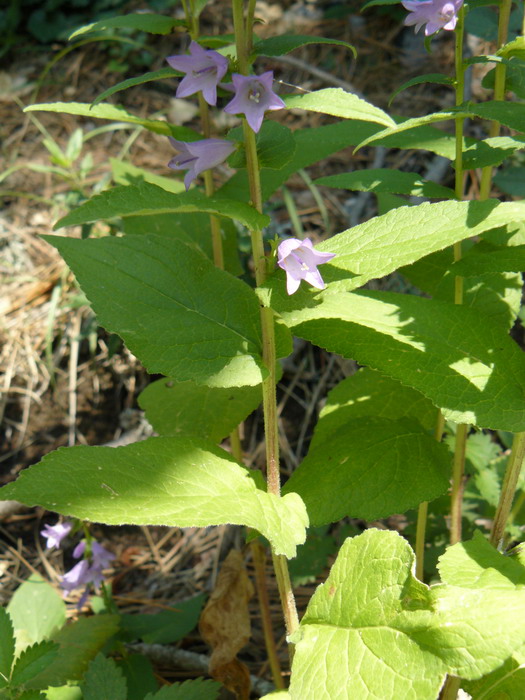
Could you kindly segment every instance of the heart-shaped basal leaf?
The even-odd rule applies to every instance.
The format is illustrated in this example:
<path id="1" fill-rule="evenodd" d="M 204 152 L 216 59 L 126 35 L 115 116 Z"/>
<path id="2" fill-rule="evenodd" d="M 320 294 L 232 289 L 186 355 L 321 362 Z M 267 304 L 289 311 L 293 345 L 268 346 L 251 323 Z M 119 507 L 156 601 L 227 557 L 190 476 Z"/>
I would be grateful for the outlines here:
<path id="1" fill-rule="evenodd" d="M 24 471 L 17 480 L 0 491 L 3 499 L 14 499 L 29 505 L 38 505 L 76 518 L 113 524 L 162 525 L 184 527 L 203 527 L 228 523 L 248 526 L 261 532 L 272 544 L 276 552 L 290 558 L 295 556 L 296 545 L 304 543 L 308 521 L 305 507 L 298 494 L 289 494 L 281 498 L 258 489 L 248 470 L 239 464 L 226 452 L 210 442 L 193 438 L 166 437 L 149 439 L 139 443 L 117 448 L 81 446 L 60 449 L 48 455 L 38 464 Z"/>
<path id="2" fill-rule="evenodd" d="M 255 294 L 245 283 L 218 269 L 204 255 L 180 241 L 152 235 L 80 240 L 50 236 L 45 239 L 57 248 L 73 271 L 103 326 L 120 335 L 149 371 L 213 386 L 227 387 L 259 384 L 268 372 L 262 367 L 259 306 Z"/>
<path id="3" fill-rule="evenodd" d="M 193 435 L 219 442 L 227 436 L 261 403 L 262 397 L 261 386 L 238 387 L 222 388 L 199 385 L 189 381 L 179 382 L 165 378 L 154 382 L 147 386 L 138 397 L 138 403 L 145 412 L 147 419 L 157 433 L 164 436 Z"/>
<path id="4" fill-rule="evenodd" d="M 396 533 L 372 529 L 344 543 L 326 582 L 318 587 L 292 640 L 296 643 L 290 690 L 291 700 L 310 698 L 318 700 L 376 700 L 380 698 L 406 698 L 410 700 L 435 700 L 447 672 L 474 679 L 496 668 L 521 645 L 525 632 L 521 617 L 525 611 L 525 597 L 521 590 L 471 589 L 442 585 L 429 589 L 411 574 L 415 557 L 407 542 Z"/>
<path id="5" fill-rule="evenodd" d="M 373 520 L 416 507 L 420 502 L 432 500 L 448 491 L 451 456 L 446 446 L 437 442 L 418 422 L 412 419 L 390 420 L 385 418 L 359 417 L 333 430 L 329 425 L 325 430 L 321 417 L 307 456 L 291 476 L 282 492 L 297 492 L 305 502 L 311 524 L 315 526 L 333 522 L 347 516 Z"/>
<path id="6" fill-rule="evenodd" d="M 487 428 L 515 431 L 525 430 L 525 356 L 501 327 L 491 323 L 479 312 L 456 305 L 414 296 L 385 292 L 327 294 L 317 306 L 282 314 L 283 320 L 296 334 L 322 347 L 373 368 L 421 392 L 442 410 L 446 418 Z"/>

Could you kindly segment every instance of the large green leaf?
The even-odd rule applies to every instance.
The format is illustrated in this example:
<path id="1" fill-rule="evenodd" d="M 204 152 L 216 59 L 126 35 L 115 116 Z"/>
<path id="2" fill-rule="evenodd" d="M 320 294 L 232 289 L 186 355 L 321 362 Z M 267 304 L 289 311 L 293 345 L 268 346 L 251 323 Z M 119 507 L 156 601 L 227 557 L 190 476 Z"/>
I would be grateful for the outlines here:
<path id="1" fill-rule="evenodd" d="M 291 700 L 314 698 L 318 700 L 376 700 L 380 698 L 405 698 L 409 700 L 435 700 L 447 672 L 467 678 L 476 678 L 496 668 L 522 643 L 525 633 L 520 617 L 525 611 L 525 598 L 521 591 L 486 587 L 480 590 L 440 584 L 430 590 L 411 575 L 415 557 L 407 542 L 395 532 L 368 530 L 360 536 L 345 542 L 326 582 L 318 587 L 292 640 L 296 643 L 290 689 Z"/>
<path id="2" fill-rule="evenodd" d="M 121 186 L 113 188 L 95 196 L 58 221 L 54 228 L 88 223 L 102 219 L 110 219 L 118 217 L 139 216 L 172 213 L 195 213 L 200 212 L 233 219 L 252 229 L 262 229 L 268 224 L 269 218 L 244 202 L 208 197 L 199 192 L 190 192 L 175 194 L 147 182 L 141 182 L 137 185 Z"/>
<path id="3" fill-rule="evenodd" d="M 8 605 L 7 610 L 13 622 L 16 636 L 17 654 L 28 646 L 47 639 L 65 624 L 66 618 L 66 606 L 60 594 L 38 574 L 32 574 L 15 592 Z"/>
<path id="4" fill-rule="evenodd" d="M 468 694 L 472 700 L 523 700 L 525 685 L 525 645 L 519 649 L 497 669 L 491 673 L 478 680 L 472 681 L 464 681 L 461 686 Z"/>
<path id="5" fill-rule="evenodd" d="M 22 652 L 17 658 L 14 664 L 11 677 L 11 684 L 15 687 L 21 685 L 36 689 L 44 689 L 47 685 L 35 680 L 45 669 L 49 668 L 52 663 L 56 658 L 59 650 L 59 645 L 51 641 L 42 641 L 27 647 Z"/>
<path id="6" fill-rule="evenodd" d="M 306 45 L 319 44 L 326 44 L 343 46 L 351 51 L 355 57 L 357 52 L 352 45 L 344 41 L 336 39 L 320 37 L 309 35 L 295 35 L 278 35 L 257 41 L 253 47 L 253 53 L 257 56 L 261 55 L 270 57 L 284 55 L 296 49 Z"/>
<path id="7" fill-rule="evenodd" d="M 63 685 L 70 681 L 79 680 L 83 677 L 90 662 L 104 646 L 117 632 L 119 628 L 119 615 L 100 614 L 89 618 L 80 618 L 76 621 L 65 626 L 53 637 L 53 641 L 59 645 L 58 653 L 53 662 L 27 684 L 27 688 L 44 688 Z"/>
<path id="8" fill-rule="evenodd" d="M 201 594 L 184 601 L 178 601 L 173 609 L 166 609 L 154 614 L 138 613 L 121 615 L 121 627 L 126 636 L 127 641 L 141 640 L 149 644 L 168 644 L 179 641 L 196 628 L 205 599 L 205 595 Z"/>
<path id="9" fill-rule="evenodd" d="M 164 436 L 193 435 L 219 442 L 232 432 L 260 403 L 262 399 L 261 386 L 228 388 L 221 388 L 198 385 L 193 382 L 177 382 L 172 379 L 161 379 L 150 384 L 138 397 L 139 406 L 146 412 L 146 417 L 157 433 Z"/>
<path id="10" fill-rule="evenodd" d="M 321 268 L 323 278 L 327 285 L 327 291 L 319 293 L 303 285 L 297 293 L 290 297 L 285 293 L 284 272 L 278 271 L 260 291 L 261 297 L 278 311 L 290 311 L 312 303 L 312 295 L 325 296 L 339 291 L 356 289 L 372 279 L 382 277 L 435 251 L 441 250 L 459 241 L 479 234 L 512 221 L 521 221 L 525 216 L 525 202 L 500 203 L 495 199 L 486 201 L 425 203 L 414 207 L 401 207 L 351 228 L 323 242 L 317 246 L 320 251 L 336 253 L 336 257 Z"/>
<path id="11" fill-rule="evenodd" d="M 504 192 L 518 197 L 522 197 L 525 190 L 525 167 L 521 166 L 522 167 L 512 167 L 503 169 L 497 173 L 494 178 L 495 184 Z"/>
<path id="12" fill-rule="evenodd" d="M 341 88 L 326 88 L 312 92 L 285 97 L 286 108 L 291 109 L 302 109 L 317 112 L 347 119 L 372 122 L 391 127 L 395 127 L 395 122 L 387 113 L 354 94 L 347 92 Z"/>
<path id="13" fill-rule="evenodd" d="M 464 169 L 471 169 L 483 167 L 490 165 L 498 165 L 515 152 L 525 147 L 525 141 L 523 136 L 503 136 L 489 138 L 471 143 L 466 139 L 466 147 L 463 151 L 463 165 Z"/>
<path id="14" fill-rule="evenodd" d="M 416 419 L 426 430 L 431 431 L 435 428 L 437 409 L 427 398 L 413 389 L 368 368 L 363 368 L 354 374 L 344 379 L 329 392 L 325 404 L 320 413 L 324 433 L 326 434 L 351 423 L 356 419 L 368 416 L 396 420 L 402 418 Z"/>
<path id="15" fill-rule="evenodd" d="M 325 427 L 322 416 L 318 423 L 308 454 L 285 485 L 284 493 L 299 493 L 306 505 L 311 524 L 315 526 L 336 521 L 346 516 L 373 520 L 409 510 L 423 501 L 430 501 L 446 492 L 449 486 L 451 456 L 446 446 L 437 442 L 417 421 L 409 419 L 394 420 L 370 417 L 356 418 L 334 430 L 330 424 Z"/>
<path id="16" fill-rule="evenodd" d="M 155 133 L 167 136 L 171 136 L 184 141 L 194 141 L 200 138 L 199 134 L 187 127 L 171 125 L 164 121 L 144 119 L 129 113 L 122 107 L 106 103 L 94 105 L 87 103 L 65 102 L 57 102 L 28 105 L 23 112 L 44 111 L 69 114 L 87 117 L 91 119 L 96 118 L 139 125 Z"/>
<path id="17" fill-rule="evenodd" d="M 5 487 L 3 499 L 15 499 L 27 504 L 38 504 L 52 510 L 83 519 L 115 524 L 165 525 L 183 527 L 202 527 L 229 523 L 249 526 L 258 530 L 271 541 L 277 553 L 293 558 L 297 544 L 304 543 L 308 521 L 304 505 L 298 495 L 290 494 L 281 498 L 258 489 L 248 470 L 241 466 L 226 452 L 210 442 L 193 438 L 150 438 L 149 440 L 119 448 L 80 446 L 60 449 L 48 455 L 37 465 L 23 472 L 17 481 Z"/>
<path id="18" fill-rule="evenodd" d="M 326 176 L 316 180 L 315 184 L 351 190 L 378 192 L 385 192 L 395 194 L 405 194 L 414 196 L 434 198 L 444 198 L 448 199 L 455 198 L 454 190 L 424 179 L 417 174 L 388 169 L 368 169 L 359 171 Z"/>
<path id="19" fill-rule="evenodd" d="M 285 126 L 274 121 L 263 121 L 261 128 L 256 135 L 256 145 L 259 164 L 260 168 L 276 169 L 280 170 L 290 161 L 294 154 L 296 147 L 294 135 L 290 129 Z M 238 127 L 228 132 L 228 138 L 243 144 L 240 150 L 233 153 L 228 160 L 229 165 L 234 168 L 246 168 L 246 154 L 244 146 L 243 127 Z"/>
<path id="20" fill-rule="evenodd" d="M 463 423 L 472 423 L 482 427 L 512 431 L 525 430 L 525 356 L 499 325 L 488 323 L 482 313 L 461 306 L 414 296 L 383 292 L 326 295 L 318 306 L 282 313 L 283 319 L 295 334 L 331 351 L 336 352 L 378 370 L 427 396 L 449 419 Z"/>
<path id="21" fill-rule="evenodd" d="M 492 274 L 496 272 L 508 271 L 519 272 L 525 271 L 525 245 L 513 246 L 501 248 L 484 243 L 477 245 L 462 258 L 451 267 L 451 271 L 458 275 L 465 277 Z"/>
<path id="22" fill-rule="evenodd" d="M 127 700 L 128 697 L 126 681 L 121 671 L 112 659 L 104 657 L 100 652 L 90 663 L 83 681 L 82 688 L 83 700 Z"/>
<path id="23" fill-rule="evenodd" d="M 151 235 L 79 240 L 51 236 L 46 239 L 58 249 L 74 272 L 103 326 L 121 335 L 131 351 L 138 356 L 150 373 L 157 373 L 218 387 L 258 385 L 266 374 L 260 355 L 261 349 L 259 307 L 255 294 L 245 283 L 218 269 L 202 254 L 179 241 Z"/>
<path id="24" fill-rule="evenodd" d="M 182 20 L 176 19 L 162 15 L 146 12 L 148 13 L 131 13 L 119 16 L 106 18 L 83 26 L 76 30 L 69 36 L 69 41 L 81 35 L 91 32 L 109 28 L 117 28 L 134 29 L 149 33 L 165 35 L 170 33 L 174 27 L 181 26 L 186 26 L 186 22 Z"/>

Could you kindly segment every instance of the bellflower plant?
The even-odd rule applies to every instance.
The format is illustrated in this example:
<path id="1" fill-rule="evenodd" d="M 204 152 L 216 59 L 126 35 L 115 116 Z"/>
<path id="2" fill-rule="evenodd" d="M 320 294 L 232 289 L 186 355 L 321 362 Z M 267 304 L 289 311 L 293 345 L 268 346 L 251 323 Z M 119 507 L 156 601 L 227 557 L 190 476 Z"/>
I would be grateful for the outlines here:
<path id="1" fill-rule="evenodd" d="M 256 133 L 260 130 L 265 112 L 285 108 L 285 103 L 273 90 L 273 71 L 268 71 L 258 76 L 247 76 L 234 73 L 232 79 L 235 92 L 235 97 L 225 106 L 224 111 L 231 114 L 244 114 L 251 129 Z"/>
<path id="2" fill-rule="evenodd" d="M 501 164 L 500 124 L 512 130 L 504 139 L 510 154 L 523 148 L 525 106 L 518 100 L 506 103 L 506 64 L 524 51 L 521 38 L 507 42 L 510 0 L 501 0 L 495 73 L 494 96 L 479 109 L 466 99 L 468 74 L 463 48 L 466 7 L 458 0 L 404 0 L 408 23 L 430 35 L 441 29 L 455 31 L 455 55 L 439 84 L 452 87 L 454 107 L 406 120 L 395 118 L 365 99 L 331 86 L 289 98 L 286 105 L 328 115 L 301 129 L 264 121 L 266 112 L 286 106 L 273 90 L 271 70 L 256 76 L 254 61 L 312 43 L 311 36 L 254 37 L 254 3 L 232 0 L 235 40 L 234 96 L 224 110 L 243 116 L 243 127 L 231 134 L 243 142 L 239 170 L 217 189 L 209 169 L 224 161 L 237 145 L 209 137 L 216 121 L 210 111 L 226 61 L 198 46 L 200 3 L 185 3 L 186 29 L 194 39 L 187 57 L 170 57 L 170 65 L 186 72 L 178 96 L 199 92 L 203 141 L 186 142 L 187 127 L 143 119 L 144 128 L 171 134 L 177 153 L 169 167 L 183 171 L 186 188 L 203 172 L 203 191 L 176 193 L 147 181 L 108 188 L 66 215 L 56 227 L 136 217 L 136 231 L 92 238 L 46 237 L 62 254 L 107 330 L 119 334 L 151 374 L 164 374 L 137 398 L 158 436 L 120 447 L 73 446 L 48 455 L 1 490 L 1 497 L 52 509 L 70 517 L 107 523 L 180 527 L 240 525 L 269 542 L 292 665 L 282 673 L 272 637 L 271 611 L 261 595 L 261 610 L 269 665 L 276 687 L 290 700 L 456 699 L 459 686 L 474 699 L 502 693 L 525 698 L 525 679 L 520 678 L 525 642 L 525 568 L 523 554 L 503 555 L 509 541 L 523 539 L 522 518 L 525 496 L 519 477 L 525 454 L 525 353 L 508 332 L 522 312 L 524 201 L 498 201 L 491 172 Z M 316 185 L 437 200 L 399 207 L 335 233 L 327 248 L 337 251 L 337 266 L 324 282 L 318 268 L 336 254 L 316 250 L 309 239 L 290 238 L 279 244 L 276 256 L 267 252 L 268 201 L 290 178 L 344 149 L 390 143 L 408 151 L 416 147 L 408 129 L 425 128 L 425 148 L 453 161 L 448 183 L 436 184 L 416 173 L 380 168 L 323 177 Z M 277 394 L 279 360 L 291 352 L 295 336 L 362 367 L 332 388 L 317 420 L 308 449 L 282 484 L 281 440 Z M 325 583 L 317 588 L 301 619 L 296 608 L 290 559 L 300 556 L 309 526 L 326 528 L 347 518 L 371 524 L 362 534 L 346 537 Z M 63 590 L 99 585 L 112 556 L 97 543 L 75 547 L 76 565 L 64 577 Z M 262 401 L 265 465 L 255 479 L 246 468 L 238 426 Z M 404 512 L 408 525 L 403 533 L 375 529 L 372 522 Z M 251 266 L 241 267 L 236 253 L 240 229 L 251 242 Z M 264 578 L 264 565 L 252 540 L 256 579 Z M 479 519 L 464 518 L 463 497 L 478 508 Z M 432 125 L 442 120 L 454 122 L 454 138 Z M 465 454 L 476 472 L 465 490 Z M 302 279 L 320 291 L 314 295 L 300 293 Z M 60 543 L 62 532 L 49 529 L 48 542 Z M 474 125 L 481 115 L 486 119 L 466 135 L 465 118 Z M 214 37 L 218 45 L 231 45 L 230 34 Z M 429 551 L 441 548 L 438 569 Z M 480 199 L 465 198 L 465 182 Z M 391 289 L 395 273 L 408 281 Z"/>
<path id="3" fill-rule="evenodd" d="M 205 139 L 193 142 L 181 142 L 169 136 L 170 142 L 179 153 L 169 161 L 168 167 L 175 170 L 188 170 L 184 178 L 184 183 L 187 190 L 199 174 L 224 162 L 236 147 L 233 142 L 222 139 Z"/>
<path id="4" fill-rule="evenodd" d="M 458 12 L 463 4 L 463 0 L 402 0 L 402 4 L 409 12 L 404 21 L 405 25 L 410 26 L 415 25 L 415 31 L 418 32 L 421 27 L 426 24 L 425 35 L 430 36 L 442 28 L 446 30 L 454 30 L 457 24 Z"/>
<path id="5" fill-rule="evenodd" d="M 179 85 L 176 92 L 176 97 L 183 98 L 201 91 L 204 99 L 209 105 L 216 106 L 217 98 L 217 86 L 228 70 L 228 59 L 215 51 L 202 48 L 197 42 L 191 41 L 189 48 L 190 55 L 179 56 L 177 55 L 171 56 L 166 59 L 169 65 L 176 70 L 186 73 Z"/>
<path id="6" fill-rule="evenodd" d="M 300 240 L 295 238 L 291 238 L 281 242 L 278 247 L 278 258 L 277 263 L 286 272 L 287 288 L 287 293 L 290 295 L 297 291 L 302 280 L 319 289 L 325 289 L 325 284 L 317 268 L 318 265 L 328 262 L 335 257 L 335 254 L 316 251 L 313 247 L 311 240 L 307 238 Z"/>

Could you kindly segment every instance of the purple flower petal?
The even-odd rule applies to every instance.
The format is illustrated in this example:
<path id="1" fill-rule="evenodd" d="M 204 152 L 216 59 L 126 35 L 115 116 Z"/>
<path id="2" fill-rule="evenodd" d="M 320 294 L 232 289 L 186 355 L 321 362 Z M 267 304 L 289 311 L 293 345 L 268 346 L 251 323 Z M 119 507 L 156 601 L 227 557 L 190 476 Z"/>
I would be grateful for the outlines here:
<path id="1" fill-rule="evenodd" d="M 171 67 L 186 74 L 178 86 L 176 93 L 177 97 L 186 97 L 201 91 L 206 102 L 211 105 L 216 105 L 217 99 L 217 86 L 228 70 L 228 59 L 217 52 L 212 50 L 206 50 L 193 40 L 189 46 L 190 55 L 176 56 L 171 56 L 166 59 Z"/>
<path id="2" fill-rule="evenodd" d="M 268 71 L 259 76 L 245 76 L 238 74 L 232 74 L 232 79 L 235 90 L 235 96 L 224 108 L 225 112 L 233 114 L 244 114 L 249 125 L 256 134 L 260 129 L 266 111 L 280 109 L 285 107 L 285 103 L 273 90 L 273 71 Z"/>
<path id="3" fill-rule="evenodd" d="M 415 25 L 416 33 L 425 24 L 425 36 L 430 36 L 442 28 L 446 30 L 453 30 L 457 22 L 457 14 L 463 3 L 463 0 L 402 0 L 402 5 L 411 13 L 404 19 L 404 24 L 408 26 Z"/>
<path id="4" fill-rule="evenodd" d="M 74 566 L 70 571 L 66 572 L 62 578 L 61 586 L 64 590 L 69 592 L 81 586 L 85 585 L 91 581 L 89 562 L 85 559 L 83 559 Z"/>
<path id="5" fill-rule="evenodd" d="M 199 174 L 222 163 L 236 148 L 235 144 L 230 141 L 219 139 L 205 139 L 193 142 L 185 142 L 179 141 L 170 137 L 170 142 L 179 152 L 167 165 L 174 170 L 183 170 L 188 169 L 184 179 L 186 190 L 188 190 L 191 183 Z"/>
<path id="6" fill-rule="evenodd" d="M 278 258 L 277 262 L 280 267 L 285 270 L 287 279 L 287 294 L 292 294 L 299 288 L 300 282 L 303 279 L 311 285 L 319 289 L 324 289 L 325 285 L 319 272 L 317 266 L 327 262 L 333 258 L 335 254 L 316 251 L 313 247 L 311 240 L 307 238 L 303 240 L 292 238 L 280 243 L 278 247 Z"/>
<path id="7" fill-rule="evenodd" d="M 46 525 L 41 532 L 41 536 L 47 539 L 46 548 L 49 549 L 53 547 L 59 547 L 62 540 L 68 535 L 72 528 L 72 524 L 68 522 L 58 523 L 54 526 Z"/>

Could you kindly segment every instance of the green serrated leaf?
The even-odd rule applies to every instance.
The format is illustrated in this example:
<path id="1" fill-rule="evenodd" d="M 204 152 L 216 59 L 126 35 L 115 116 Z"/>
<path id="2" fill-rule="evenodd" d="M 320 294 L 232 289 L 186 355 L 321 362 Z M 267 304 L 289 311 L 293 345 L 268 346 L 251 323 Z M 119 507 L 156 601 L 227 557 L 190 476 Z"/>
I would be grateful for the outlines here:
<path id="1" fill-rule="evenodd" d="M 481 427 L 517 431 L 525 430 L 525 358 L 517 345 L 495 324 L 489 324 L 480 312 L 452 304 L 414 296 L 383 292 L 367 292 L 350 294 L 325 295 L 321 304 L 305 309 L 282 313 L 283 320 L 296 334 L 320 346 L 371 367 L 421 392 L 441 409 L 446 418 L 462 423 L 476 424 Z"/>
<path id="2" fill-rule="evenodd" d="M 81 287 L 92 304 L 101 324 L 122 336 L 130 350 L 139 357 L 150 373 L 159 373 L 216 387 L 257 386 L 266 374 L 260 355 L 261 349 L 259 307 L 255 294 L 245 283 L 218 269 L 205 256 L 179 241 L 164 237 L 144 235 L 81 240 L 51 236 L 47 240 L 58 249 L 74 272 Z"/>
<path id="3" fill-rule="evenodd" d="M 37 678 L 43 671 L 49 667 L 58 654 L 59 645 L 51 641 L 42 641 L 26 648 L 15 661 L 11 677 L 11 685 L 15 687 L 27 684 L 30 688 L 43 689 L 48 686 L 37 682 Z"/>
<path id="4" fill-rule="evenodd" d="M 299 95 L 286 96 L 284 100 L 288 109 L 302 109 L 327 114 L 341 118 L 372 122 L 391 127 L 395 126 L 395 122 L 387 113 L 354 94 L 347 92 L 341 88 L 327 88 Z"/>
<path id="5" fill-rule="evenodd" d="M 148 693 L 153 693 L 158 689 L 158 684 L 152 663 L 148 658 L 140 654 L 127 653 L 125 657 L 116 661 L 117 665 L 122 671 L 126 680 L 128 692 L 125 700 L 143 700 Z"/>
<path id="6" fill-rule="evenodd" d="M 270 37 L 256 42 L 253 48 L 253 52 L 254 56 L 266 56 L 271 57 L 284 55 L 294 50 L 303 46 L 315 44 L 326 44 L 343 46 L 351 51 L 356 58 L 357 52 L 354 46 L 344 41 L 330 38 L 326 38 L 309 35 L 295 35 L 279 35 Z"/>
<path id="7" fill-rule="evenodd" d="M 406 511 L 424 501 L 430 501 L 448 491 L 451 457 L 447 447 L 440 444 L 415 421 L 410 419 L 392 420 L 381 418 L 357 418 L 335 430 L 329 425 L 325 430 L 323 418 L 319 419 L 308 454 L 285 485 L 283 492 L 299 494 L 305 503 L 311 524 L 315 526 L 337 521 L 346 516 L 373 520 Z M 336 492 L 337 498 L 330 497 Z"/>
<path id="8" fill-rule="evenodd" d="M 146 182 L 142 182 L 135 186 L 116 187 L 95 196 L 61 219 L 55 224 L 55 229 L 72 225 L 79 225 L 103 219 L 110 219 L 118 217 L 137 216 L 171 213 L 200 212 L 233 219 L 251 229 L 263 229 L 269 222 L 269 217 L 260 213 L 250 205 L 240 202 L 207 196 L 199 192 L 188 192 L 178 195 Z"/>
<path id="9" fill-rule="evenodd" d="M 181 27 L 185 26 L 187 22 L 162 15 L 146 12 L 143 13 L 134 13 L 103 19 L 96 22 L 85 25 L 74 31 L 69 37 L 70 41 L 77 37 L 87 33 L 104 29 L 124 28 L 129 29 L 136 29 L 148 33 L 165 35 L 170 33 L 174 27 L 180 26 Z"/>
<path id="10" fill-rule="evenodd" d="M 3 606 L 0 610 L 0 688 L 5 687 L 10 676 L 12 666 L 15 654 L 15 642 L 13 625 L 10 616 Z"/>
<path id="11" fill-rule="evenodd" d="M 164 121 L 143 119 L 126 111 L 123 107 L 102 103 L 93 106 L 87 103 L 65 102 L 55 102 L 30 105 L 24 108 L 24 112 L 43 111 L 69 114 L 91 118 L 96 118 L 127 123 L 142 126 L 152 132 L 167 136 L 172 136 L 177 139 L 185 141 L 195 141 L 202 137 L 194 131 L 186 127 L 171 125 Z"/>
<path id="12" fill-rule="evenodd" d="M 271 541 L 277 553 L 293 558 L 297 544 L 304 542 L 308 523 L 305 507 L 299 496 L 290 493 L 282 499 L 258 489 L 247 470 L 236 462 L 229 454 L 212 443 L 194 438 L 170 438 L 149 438 L 141 443 L 116 448 L 80 446 L 58 450 L 48 455 L 37 465 L 23 472 L 17 481 L 5 487 L 3 499 L 13 498 L 25 503 L 38 503 L 53 510 L 84 519 L 112 524 L 158 524 L 183 527 L 204 526 L 232 523 L 255 528 Z M 73 482 L 72 467 L 76 475 Z"/>
<path id="13" fill-rule="evenodd" d="M 374 700 L 385 697 L 406 698 L 410 700 L 435 700 L 447 672 L 465 678 L 477 678 L 492 671 L 522 645 L 525 634 L 521 619 L 525 606 L 525 598 L 521 590 L 491 587 L 480 589 L 463 588 L 447 584 L 429 589 L 412 576 L 414 556 L 407 542 L 396 533 L 370 529 L 359 536 L 345 541 L 326 582 L 318 587 L 292 640 L 296 645 L 289 693 L 292 700 L 314 697 L 318 700 L 332 700 L 335 696 L 341 700 Z"/>
<path id="14" fill-rule="evenodd" d="M 389 105 L 392 103 L 396 96 L 408 88 L 420 84 L 425 84 L 429 83 L 434 84 L 440 84 L 452 86 L 454 85 L 454 80 L 450 77 L 443 74 L 435 73 L 430 74 L 426 74 L 412 78 L 404 83 L 392 93 L 389 99 Z"/>
<path id="15" fill-rule="evenodd" d="M 179 641 L 192 631 L 197 626 L 205 598 L 203 593 L 188 600 L 179 602 L 173 610 L 166 610 L 153 614 L 123 614 L 121 620 L 122 629 L 130 641 L 141 640 L 149 644 L 168 644 Z"/>
<path id="16" fill-rule="evenodd" d="M 48 639 L 66 623 L 66 606 L 60 594 L 38 574 L 32 574 L 15 592 L 7 608 L 15 629 L 17 654 L 27 647 L 41 641 Z"/>
<path id="17" fill-rule="evenodd" d="M 182 683 L 175 683 L 170 686 L 165 686 L 156 693 L 150 693 L 143 700 L 216 700 L 219 695 L 221 685 L 215 681 L 199 678 L 194 680 L 188 680 Z"/>
<path id="18" fill-rule="evenodd" d="M 415 173 L 411 173 L 388 169 L 368 169 L 365 170 L 339 174 L 323 177 L 316 180 L 314 184 L 353 190 L 371 192 L 383 192 L 395 194 L 405 194 L 415 196 L 434 198 L 443 198 L 450 199 L 455 198 L 454 190 L 424 179 Z"/>
<path id="19" fill-rule="evenodd" d="M 116 615 L 101 614 L 88 618 L 81 618 L 74 622 L 65 626 L 52 638 L 59 646 L 58 654 L 50 665 L 31 681 L 25 685 L 30 688 L 44 688 L 63 685 L 68 682 L 82 679 L 90 662 L 104 646 L 110 638 L 116 634 L 119 628 L 120 617 Z"/>
<path id="20" fill-rule="evenodd" d="M 260 168 L 281 169 L 288 163 L 293 156 L 296 148 L 294 136 L 291 130 L 277 122 L 271 121 L 264 121 L 260 130 L 256 135 L 256 145 Z M 228 162 L 232 168 L 246 168 L 246 150 L 242 149 L 233 153 Z M 241 126 L 228 132 L 228 139 L 243 141 L 243 130 Z"/>
<path id="21" fill-rule="evenodd" d="M 162 379 L 150 384 L 138 397 L 139 406 L 146 412 L 146 417 L 157 433 L 164 436 L 177 435 L 193 435 L 219 442 L 231 433 L 260 403 L 262 399 L 261 386 L 228 388 L 221 388 L 198 385 L 193 382 L 177 382 L 171 379 Z"/>
<path id="22" fill-rule="evenodd" d="M 105 657 L 100 652 L 90 663 L 86 672 L 82 686 L 83 700 L 127 700 L 127 685 L 121 670 L 117 666 L 113 660 Z"/>
<path id="23" fill-rule="evenodd" d="M 179 77 L 181 74 L 170 67 L 166 67 L 155 71 L 151 71 L 139 76 L 122 81 L 99 94 L 92 102 L 92 106 L 95 106 L 107 99 L 109 97 L 116 93 L 138 85 L 153 81 Z"/>

